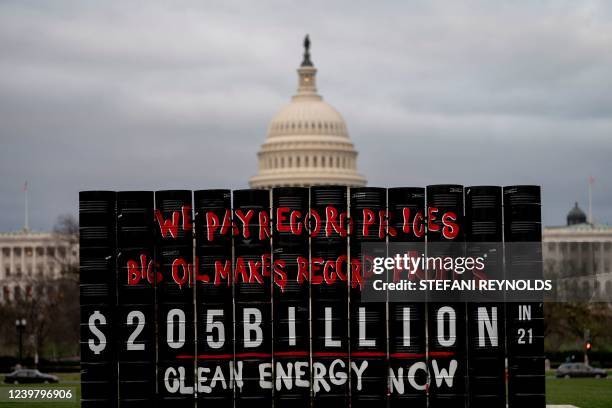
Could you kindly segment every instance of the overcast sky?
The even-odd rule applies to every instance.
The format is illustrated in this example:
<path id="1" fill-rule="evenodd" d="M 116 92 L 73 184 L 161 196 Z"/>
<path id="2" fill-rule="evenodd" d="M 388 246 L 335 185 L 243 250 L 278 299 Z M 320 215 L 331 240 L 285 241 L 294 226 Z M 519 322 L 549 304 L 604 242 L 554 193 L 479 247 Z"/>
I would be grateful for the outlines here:
<path id="1" fill-rule="evenodd" d="M 612 8 L 609 2 L 573 1 L 453 2 L 370 2 L 346 1 L 210 2 L 40 1 L 1 1 L 0 7 L 0 232 L 23 227 L 23 182 L 29 180 L 31 228 L 48 231 L 60 213 L 77 213 L 79 189 L 246 188 L 248 178 L 256 173 L 256 152 L 265 138 L 267 123 L 295 91 L 303 35 L 310 33 L 320 92 L 345 117 L 352 139 L 360 153 L 358 167 L 372 186 L 423 186 L 436 183 L 481 184 L 539 184 L 543 186 L 544 220 L 547 225 L 564 224 L 566 214 L 576 200 L 587 210 L 587 177 L 594 175 L 593 210 L 596 221 L 612 223 Z"/>

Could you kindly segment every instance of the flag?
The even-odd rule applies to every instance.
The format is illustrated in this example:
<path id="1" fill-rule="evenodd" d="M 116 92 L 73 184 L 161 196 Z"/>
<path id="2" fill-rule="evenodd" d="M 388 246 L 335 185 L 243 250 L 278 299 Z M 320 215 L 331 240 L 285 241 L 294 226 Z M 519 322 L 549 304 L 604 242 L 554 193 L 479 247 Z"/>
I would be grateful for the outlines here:
<path id="1" fill-rule="evenodd" d="M 28 187 L 28 184 L 27 179 L 24 183 L 23 188 L 23 192 L 26 192 Z"/>
<path id="2" fill-rule="evenodd" d="M 592 185 L 593 184 L 595 180 L 593 176 L 589 176 L 589 179 L 588 180 L 590 185 Z"/>

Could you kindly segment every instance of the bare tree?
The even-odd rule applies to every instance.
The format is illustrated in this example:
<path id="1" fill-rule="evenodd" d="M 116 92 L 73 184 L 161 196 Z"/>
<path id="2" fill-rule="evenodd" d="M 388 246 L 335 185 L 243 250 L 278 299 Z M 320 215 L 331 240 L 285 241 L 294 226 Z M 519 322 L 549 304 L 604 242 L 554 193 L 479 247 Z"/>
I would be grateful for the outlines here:
<path id="1" fill-rule="evenodd" d="M 78 220 L 71 214 L 59 215 L 53 230 L 54 237 L 57 247 L 66 249 L 64 254 L 59 251 L 55 251 L 54 261 L 59 267 L 61 276 L 78 281 L 79 266 L 78 259 L 79 231 L 79 227 Z"/>
<path id="2" fill-rule="evenodd" d="M 24 350 L 26 357 L 35 355 L 53 357 L 59 353 L 67 353 L 72 354 L 76 353 L 79 335 L 78 330 L 79 323 L 78 306 L 78 288 L 73 279 L 63 278 L 56 279 L 49 277 L 30 279 L 26 282 L 26 292 L 11 303 L 4 306 L 3 312 L 12 318 L 8 322 L 13 322 L 18 318 L 25 318 L 27 323 L 24 333 Z M 12 326 L 12 331 L 16 330 Z"/>
<path id="3" fill-rule="evenodd" d="M 612 343 L 612 335 L 609 329 L 612 318 L 612 308 L 610 303 L 571 302 L 545 303 L 544 316 L 546 347 L 547 351 L 558 351 L 562 346 L 569 347 L 573 346 L 581 349 L 585 330 L 589 330 L 594 341 L 597 345 L 597 349 L 606 348 L 605 346 Z"/>

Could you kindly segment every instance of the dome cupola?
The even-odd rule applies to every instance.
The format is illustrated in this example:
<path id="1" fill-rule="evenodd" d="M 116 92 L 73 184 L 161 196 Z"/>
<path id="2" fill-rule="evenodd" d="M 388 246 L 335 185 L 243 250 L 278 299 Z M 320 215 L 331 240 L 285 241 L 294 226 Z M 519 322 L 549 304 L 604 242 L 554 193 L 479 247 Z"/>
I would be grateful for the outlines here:
<path id="1" fill-rule="evenodd" d="M 570 210 L 567 216 L 567 224 L 568 226 L 578 224 L 582 224 L 587 223 L 587 219 L 586 215 L 579 207 L 577 202 L 576 202 L 574 207 Z"/>

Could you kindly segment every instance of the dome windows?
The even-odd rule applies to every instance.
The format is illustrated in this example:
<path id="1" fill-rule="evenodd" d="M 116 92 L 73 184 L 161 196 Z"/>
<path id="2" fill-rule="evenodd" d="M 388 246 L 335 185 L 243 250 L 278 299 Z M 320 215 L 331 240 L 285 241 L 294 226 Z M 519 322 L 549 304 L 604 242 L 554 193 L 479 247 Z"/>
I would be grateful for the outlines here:
<path id="1" fill-rule="evenodd" d="M 269 126 L 269 134 L 272 136 L 295 133 L 300 133 L 329 135 L 346 136 L 346 127 L 343 123 L 336 121 L 323 121 L 309 120 L 309 118 L 304 118 L 307 120 L 299 120 L 291 118 L 285 121 L 275 122 Z"/>

